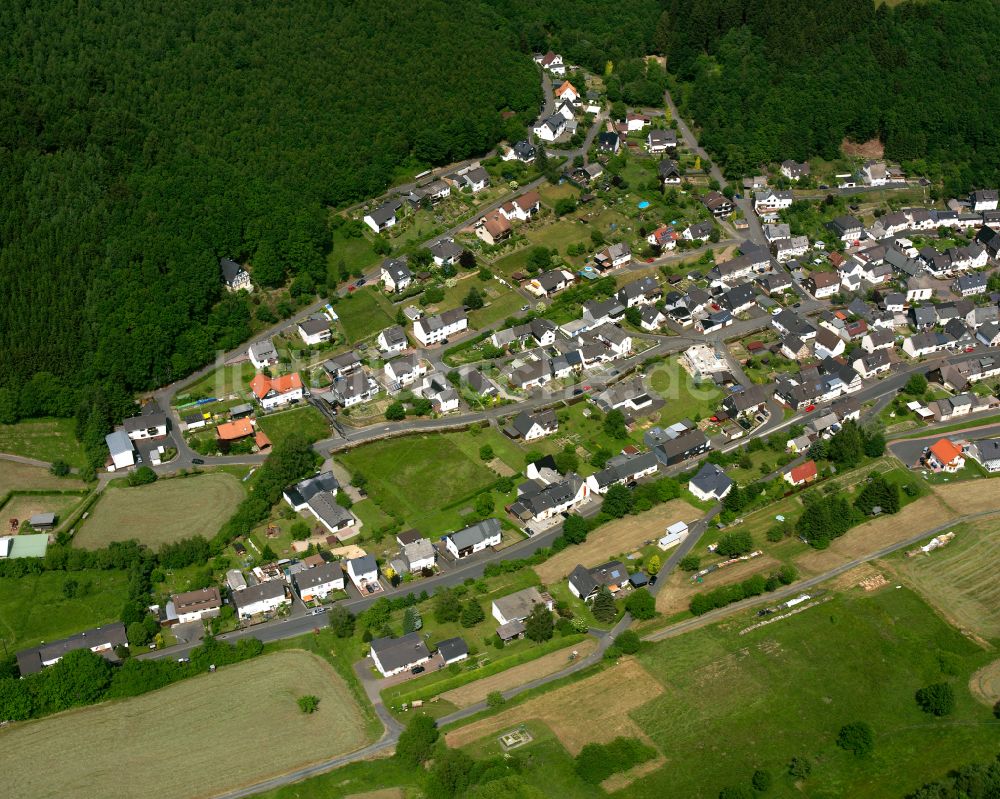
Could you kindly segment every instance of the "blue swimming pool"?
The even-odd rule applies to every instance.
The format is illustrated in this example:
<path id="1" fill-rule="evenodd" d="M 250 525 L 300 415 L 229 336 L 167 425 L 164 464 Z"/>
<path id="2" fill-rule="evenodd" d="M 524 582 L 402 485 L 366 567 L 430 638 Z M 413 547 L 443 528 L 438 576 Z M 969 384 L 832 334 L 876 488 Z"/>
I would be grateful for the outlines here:
<path id="1" fill-rule="evenodd" d="M 650 206 L 650 202 L 644 200 L 638 203 L 638 208 L 640 209 L 644 209 L 649 207 Z"/>

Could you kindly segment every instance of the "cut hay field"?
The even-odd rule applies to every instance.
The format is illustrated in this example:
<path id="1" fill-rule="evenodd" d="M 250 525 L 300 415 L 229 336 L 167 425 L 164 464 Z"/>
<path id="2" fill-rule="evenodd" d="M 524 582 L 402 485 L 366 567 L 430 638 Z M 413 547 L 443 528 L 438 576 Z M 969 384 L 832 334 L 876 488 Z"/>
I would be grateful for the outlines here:
<path id="1" fill-rule="evenodd" d="M 113 487 L 106 489 L 74 536 L 75 546 L 93 549 L 104 547 L 110 542 L 134 539 L 153 547 L 198 534 L 210 539 L 231 515 L 245 494 L 240 479 L 227 473 L 215 472 L 184 478 L 174 478 L 139 487 Z"/>
<path id="2" fill-rule="evenodd" d="M 677 498 L 636 516 L 631 516 L 609 523 L 591 532 L 583 544 L 569 547 L 534 568 L 543 583 L 553 583 L 567 576 L 578 563 L 592 568 L 616 555 L 630 552 L 643 545 L 646 541 L 658 539 L 664 535 L 667 526 L 678 521 L 692 522 L 702 515 L 700 511 L 684 501 Z"/>
<path id="3" fill-rule="evenodd" d="M 57 798 L 90 795 L 96 786 L 106 785 L 115 797 L 187 799 L 212 796 L 316 761 L 359 748 L 365 743 L 364 722 L 347 688 L 329 664 L 318 657 L 300 650 L 267 655 L 131 699 L 70 711 L 40 721 L 17 724 L 0 732 L 0 744 L 6 756 L 5 781 L 9 797 Z M 300 711 L 295 700 L 306 694 L 320 698 L 318 711 L 308 715 Z"/>
<path id="4" fill-rule="evenodd" d="M 909 558 L 904 554 L 890 560 L 892 569 L 906 582 L 911 585 L 958 627 L 969 630 L 986 639 L 1000 638 L 1000 582 L 997 578 L 998 563 L 1000 563 L 1000 517 L 970 524 L 958 525 L 953 529 L 957 536 L 944 548 Z"/>
<path id="5" fill-rule="evenodd" d="M 48 490 L 78 490 L 86 488 L 86 484 L 79 480 L 72 478 L 62 478 L 53 476 L 45 469 L 5 460 L 0 460 L 0 499 L 11 491 Z"/>
<path id="6" fill-rule="evenodd" d="M 596 639 L 588 638 L 579 643 L 543 656 L 534 660 L 441 694 L 441 698 L 448 701 L 460 709 L 484 700 L 490 692 L 507 690 L 559 671 L 567 666 L 571 652 L 576 651 L 581 658 L 590 654 L 596 647 Z"/>
<path id="7" fill-rule="evenodd" d="M 575 756 L 587 742 L 605 743 L 619 736 L 633 736 L 643 734 L 628 715 L 635 709 L 663 693 L 663 687 L 638 661 L 626 660 L 617 666 L 534 698 L 495 715 L 448 732 L 445 737 L 450 748 L 462 747 L 481 738 L 513 728 L 526 721 L 537 719 L 550 728 L 569 752 Z"/>
<path id="8" fill-rule="evenodd" d="M 69 515 L 72 509 L 79 504 L 84 495 L 64 494 L 15 494 L 8 502 L 4 504 L 0 514 L 3 518 L 4 532 L 8 521 L 15 518 L 25 523 L 33 515 L 46 512 L 53 512 L 57 514 L 57 525 L 62 525 Z"/>

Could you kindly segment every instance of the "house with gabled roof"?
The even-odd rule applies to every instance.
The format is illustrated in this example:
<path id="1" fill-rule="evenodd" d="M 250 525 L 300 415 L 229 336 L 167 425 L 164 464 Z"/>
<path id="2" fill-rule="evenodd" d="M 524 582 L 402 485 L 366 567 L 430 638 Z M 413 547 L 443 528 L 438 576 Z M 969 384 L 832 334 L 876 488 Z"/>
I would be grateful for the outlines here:
<path id="1" fill-rule="evenodd" d="M 457 559 L 465 558 L 500 544 L 502 539 L 501 525 L 499 520 L 491 517 L 443 537 L 446 549 Z"/>
<path id="2" fill-rule="evenodd" d="M 706 462 L 688 482 L 688 489 L 696 498 L 702 501 L 720 501 L 731 492 L 734 483 L 717 464 Z"/>
<path id="3" fill-rule="evenodd" d="M 377 343 L 381 352 L 386 355 L 390 355 L 400 352 L 406 348 L 408 343 L 405 332 L 400 325 L 394 325 L 381 331 L 377 339 Z"/>
<path id="4" fill-rule="evenodd" d="M 385 637 L 373 638 L 370 645 L 369 654 L 375 666 L 383 677 L 390 677 L 408 670 L 415 669 L 430 660 L 430 653 L 420 633 L 412 632 L 397 638 Z"/>
<path id="5" fill-rule="evenodd" d="M 439 315 L 417 319 L 414 323 L 413 330 L 414 337 L 424 346 L 443 342 L 450 336 L 468 329 L 468 318 L 463 308 L 457 308 L 446 311 Z"/>
<path id="6" fill-rule="evenodd" d="M 250 344 L 248 350 L 248 356 L 251 363 L 257 370 L 262 370 L 276 365 L 279 361 L 279 356 L 271 338 L 266 338 Z"/>
<path id="7" fill-rule="evenodd" d="M 646 140 L 646 147 L 651 155 L 662 154 L 676 149 L 678 142 L 676 132 L 669 129 L 653 129 L 648 132 Z"/>
<path id="8" fill-rule="evenodd" d="M 222 280 L 227 290 L 231 292 L 242 291 L 252 291 L 253 287 L 249 273 L 243 266 L 231 259 L 225 258 L 220 259 L 220 271 L 222 276 Z"/>
<path id="9" fill-rule="evenodd" d="M 530 413 L 522 410 L 511 422 L 510 429 L 518 437 L 525 441 L 531 441 L 558 432 L 558 419 L 554 411 L 550 409 Z"/>
<path id="10" fill-rule="evenodd" d="M 796 487 L 815 481 L 818 476 L 817 466 L 814 460 L 808 460 L 803 463 L 793 467 L 783 475 L 783 479 L 788 482 L 791 486 Z"/>
<path id="11" fill-rule="evenodd" d="M 412 281 L 412 275 L 405 256 L 398 258 L 383 260 L 380 271 L 380 281 L 387 292 L 401 292 L 408 288 Z"/>
<path id="12" fill-rule="evenodd" d="M 936 471 L 942 471 L 948 473 L 954 473 L 959 471 L 965 466 L 965 458 L 961 448 L 947 438 L 942 438 L 929 447 L 926 461 L 929 467 Z"/>
<path id="13" fill-rule="evenodd" d="M 620 561 L 610 561 L 590 569 L 578 564 L 570 574 L 568 580 L 569 592 L 586 603 L 594 600 L 601 587 L 606 587 L 612 594 L 616 595 L 629 587 L 629 571 Z"/>
<path id="14" fill-rule="evenodd" d="M 363 218 L 364 223 L 368 225 L 375 233 L 380 233 L 396 225 L 397 223 L 397 215 L 403 204 L 401 200 L 394 198 L 383 203 L 367 214 Z"/>
<path id="15" fill-rule="evenodd" d="M 268 410 L 302 400 L 304 391 L 302 382 L 298 372 L 272 378 L 262 373 L 257 373 L 251 382 L 250 387 L 254 396 L 264 409 Z"/>

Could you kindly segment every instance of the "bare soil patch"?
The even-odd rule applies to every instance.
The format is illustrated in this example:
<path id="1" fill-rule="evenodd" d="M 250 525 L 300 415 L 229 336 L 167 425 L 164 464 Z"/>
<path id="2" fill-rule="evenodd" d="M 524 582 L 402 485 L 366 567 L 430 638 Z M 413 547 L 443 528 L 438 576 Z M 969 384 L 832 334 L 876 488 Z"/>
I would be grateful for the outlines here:
<path id="1" fill-rule="evenodd" d="M 885 516 L 851 529 L 843 536 L 837 539 L 825 550 L 807 552 L 796 559 L 796 566 L 808 576 L 824 572 L 901 540 L 907 539 L 923 530 L 929 530 L 946 523 L 955 516 L 955 512 L 936 496 L 931 495 L 912 502 L 895 515 Z"/>
<path id="2" fill-rule="evenodd" d="M 884 155 L 884 145 L 877 137 L 861 143 L 851 141 L 845 137 L 841 144 L 841 150 L 845 156 L 852 157 L 857 157 L 869 159 L 881 159 Z"/>
<path id="3" fill-rule="evenodd" d="M 970 679 L 969 687 L 973 697 L 987 706 L 992 707 L 1000 700 L 1000 658 L 974 673 Z"/>
<path id="4" fill-rule="evenodd" d="M 610 794 L 623 789 L 639 778 L 656 771 L 665 765 L 667 761 L 665 757 L 660 755 L 652 759 L 640 764 L 625 772 L 612 775 L 601 783 L 601 787 Z"/>
<path id="5" fill-rule="evenodd" d="M 656 598 L 656 607 L 659 612 L 668 615 L 686 610 L 693 595 L 737 582 L 759 573 L 769 573 L 775 570 L 780 563 L 777 559 L 766 555 L 761 555 L 753 559 L 726 567 L 705 577 L 702 583 L 691 582 L 690 574 L 676 571 L 670 575 L 666 584 L 661 587 Z"/>
<path id="6" fill-rule="evenodd" d="M 580 657 L 584 657 L 592 652 L 596 647 L 596 640 L 589 638 L 570 647 L 552 652 L 537 659 L 446 692 L 439 696 L 454 704 L 460 709 L 484 700 L 490 692 L 506 690 L 530 682 L 535 679 L 557 672 L 568 664 L 568 657 L 572 651 L 577 651 Z"/>
<path id="7" fill-rule="evenodd" d="M 499 713 L 448 733 L 445 737 L 449 747 L 461 747 L 534 718 L 547 725 L 571 754 L 576 755 L 586 743 L 606 743 L 619 736 L 646 737 L 627 713 L 654 699 L 664 691 L 663 686 L 635 660 L 624 660 L 620 664 L 581 681 L 560 688 Z"/>
<path id="8" fill-rule="evenodd" d="M 595 566 L 618 554 L 632 551 L 648 541 L 661 538 L 669 525 L 679 521 L 692 522 L 701 517 L 701 512 L 685 501 L 677 499 L 663 504 L 637 516 L 627 517 L 605 525 L 592 532 L 584 543 L 578 546 L 571 546 L 534 568 L 543 583 L 551 583 L 565 578 L 577 564 Z"/>

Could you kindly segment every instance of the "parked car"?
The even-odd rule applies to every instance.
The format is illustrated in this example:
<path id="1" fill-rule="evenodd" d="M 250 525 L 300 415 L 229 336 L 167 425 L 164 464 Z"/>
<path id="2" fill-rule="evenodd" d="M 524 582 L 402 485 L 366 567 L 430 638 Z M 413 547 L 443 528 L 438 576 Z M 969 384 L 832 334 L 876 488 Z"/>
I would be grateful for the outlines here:
<path id="1" fill-rule="evenodd" d="M 411 674 L 416 675 L 422 673 L 426 670 L 423 666 L 417 665 L 410 669 Z"/>
<path id="2" fill-rule="evenodd" d="M 202 465 L 206 462 L 203 459 L 199 458 L 192 458 L 192 463 L 196 465 Z"/>

